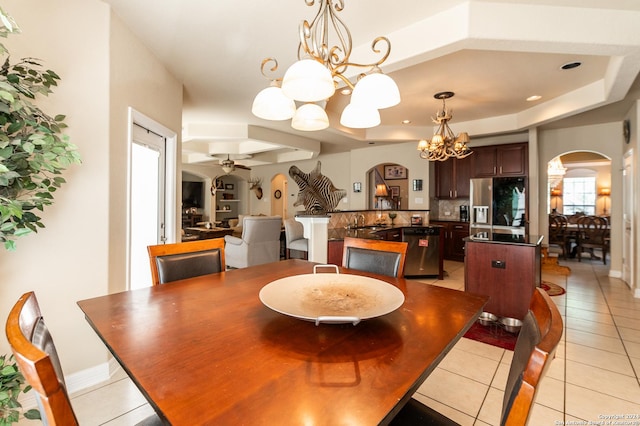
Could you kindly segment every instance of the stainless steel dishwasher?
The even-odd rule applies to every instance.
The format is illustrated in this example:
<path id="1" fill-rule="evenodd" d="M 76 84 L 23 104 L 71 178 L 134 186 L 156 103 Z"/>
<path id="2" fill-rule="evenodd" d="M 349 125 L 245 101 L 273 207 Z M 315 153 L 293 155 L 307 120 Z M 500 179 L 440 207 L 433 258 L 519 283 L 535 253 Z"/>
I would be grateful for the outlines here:
<path id="1" fill-rule="evenodd" d="M 409 277 L 412 276 L 438 276 L 441 280 L 443 272 L 441 266 L 440 240 L 441 226 L 435 225 L 430 226 L 412 227 L 402 228 L 402 241 L 408 242 L 408 248 L 406 256 L 404 275 Z"/>

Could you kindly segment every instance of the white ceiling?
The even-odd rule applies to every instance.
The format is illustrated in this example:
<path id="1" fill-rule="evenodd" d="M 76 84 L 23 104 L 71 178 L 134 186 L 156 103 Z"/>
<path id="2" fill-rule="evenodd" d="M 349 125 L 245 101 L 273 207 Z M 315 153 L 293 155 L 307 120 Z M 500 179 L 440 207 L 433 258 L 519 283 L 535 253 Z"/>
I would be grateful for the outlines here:
<path id="1" fill-rule="evenodd" d="M 321 132 L 299 132 L 292 129 L 289 122 L 265 121 L 250 114 L 253 97 L 269 83 L 259 72 L 262 59 L 275 56 L 280 65 L 278 77 L 296 60 L 299 22 L 314 18 L 319 4 L 307 7 L 304 0 L 246 1 L 177 0 L 103 0 L 184 85 L 183 161 L 198 163 L 217 162 L 228 154 L 246 166 L 311 158 L 322 152 L 338 152 L 368 145 L 415 140 L 433 134 L 431 118 L 442 103 L 432 97 L 438 91 L 452 91 L 457 94 L 446 105 L 453 110 L 452 131 L 468 131 L 473 136 L 518 132 L 534 126 L 567 126 L 621 120 L 634 99 L 640 98 L 639 84 L 633 85 L 640 70 L 640 0 L 399 0 L 347 0 L 340 16 L 352 33 L 354 47 L 351 60 L 362 64 L 376 59 L 369 47 L 376 36 L 387 36 L 391 42 L 391 54 L 381 69 L 397 81 L 402 99 L 400 105 L 381 111 L 382 124 L 376 128 L 355 131 L 339 127 L 339 114 L 349 99 L 336 93 L 327 104 L 332 128 Z M 563 64 L 579 60 L 583 66 L 567 71 L 559 69 Z M 526 102 L 527 96 L 542 95 L 540 102 Z M 400 124 L 403 119 L 412 120 L 410 125 Z"/>

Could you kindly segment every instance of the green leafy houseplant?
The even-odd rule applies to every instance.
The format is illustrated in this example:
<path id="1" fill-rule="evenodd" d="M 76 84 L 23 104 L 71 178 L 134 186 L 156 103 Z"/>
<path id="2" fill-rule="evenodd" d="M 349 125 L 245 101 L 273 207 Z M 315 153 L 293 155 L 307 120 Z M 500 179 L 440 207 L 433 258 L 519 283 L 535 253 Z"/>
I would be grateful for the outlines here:
<path id="1" fill-rule="evenodd" d="M 18 397 L 21 392 L 27 393 L 32 387 L 25 385 L 24 378 L 18 369 L 12 357 L 7 360 L 5 354 L 0 357 L 0 426 L 6 426 L 19 421 L 20 415 L 22 411 L 21 405 L 18 401 Z M 38 409 L 32 409 L 24 412 L 24 417 L 28 419 L 41 419 Z"/>
<path id="2" fill-rule="evenodd" d="M 17 238 L 28 234 L 44 227 L 37 212 L 43 211 L 44 207 L 53 203 L 53 194 L 65 181 L 60 173 L 74 163 L 80 163 L 80 157 L 76 147 L 68 141 L 68 136 L 63 133 L 65 116 L 59 115 L 52 117 L 45 113 L 33 103 L 38 95 L 48 96 L 61 78 L 52 70 L 42 70 L 40 62 L 32 58 L 24 58 L 19 62 L 11 64 L 8 50 L 0 42 L 0 55 L 5 58 L 0 70 L 0 240 L 8 250 L 15 250 Z M 12 18 L 0 8 L 0 36 L 5 38 L 10 34 L 20 32 Z"/>

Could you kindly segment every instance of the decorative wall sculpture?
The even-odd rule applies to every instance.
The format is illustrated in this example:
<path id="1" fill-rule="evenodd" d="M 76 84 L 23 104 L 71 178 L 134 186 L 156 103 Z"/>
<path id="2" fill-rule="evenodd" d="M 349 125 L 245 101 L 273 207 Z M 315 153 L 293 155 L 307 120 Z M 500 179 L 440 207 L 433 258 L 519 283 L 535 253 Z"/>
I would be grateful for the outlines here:
<path id="1" fill-rule="evenodd" d="M 322 215 L 334 211 L 340 200 L 346 196 L 346 191 L 335 187 L 329 178 L 321 174 L 321 163 L 319 160 L 315 168 L 309 173 L 305 173 L 295 166 L 291 166 L 288 173 L 300 188 L 297 199 L 293 206 L 305 205 L 305 213 L 315 215 Z"/>

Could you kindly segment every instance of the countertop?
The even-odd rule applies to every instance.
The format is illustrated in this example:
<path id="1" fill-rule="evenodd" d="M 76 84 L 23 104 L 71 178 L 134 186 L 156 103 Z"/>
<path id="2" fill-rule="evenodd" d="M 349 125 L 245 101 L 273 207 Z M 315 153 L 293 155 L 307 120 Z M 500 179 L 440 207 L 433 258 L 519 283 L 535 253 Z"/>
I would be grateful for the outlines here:
<path id="1" fill-rule="evenodd" d="M 339 241 L 344 240 L 345 237 L 350 237 L 368 239 L 384 239 L 384 236 L 377 233 L 381 232 L 395 230 L 401 230 L 404 228 L 423 228 L 433 226 L 437 227 L 440 225 L 424 225 L 420 226 L 400 225 L 393 226 L 369 226 L 349 229 L 343 228 L 332 228 L 328 229 L 328 241 Z"/>
<path id="2" fill-rule="evenodd" d="M 533 246 L 540 245 L 543 239 L 543 236 L 535 235 L 520 235 L 500 233 L 482 232 L 471 235 L 465 239 L 467 241 L 500 244 L 505 244 L 528 245 Z"/>
<path id="3" fill-rule="evenodd" d="M 458 219 L 452 218 L 446 218 L 442 219 L 438 218 L 430 218 L 430 222 L 445 222 L 458 223 L 462 223 L 469 224 L 469 221 L 462 221 Z"/>

